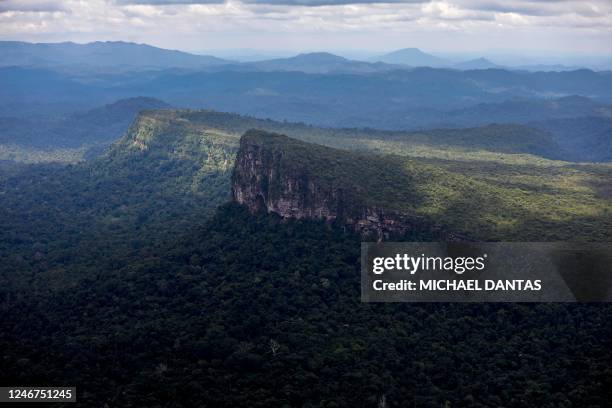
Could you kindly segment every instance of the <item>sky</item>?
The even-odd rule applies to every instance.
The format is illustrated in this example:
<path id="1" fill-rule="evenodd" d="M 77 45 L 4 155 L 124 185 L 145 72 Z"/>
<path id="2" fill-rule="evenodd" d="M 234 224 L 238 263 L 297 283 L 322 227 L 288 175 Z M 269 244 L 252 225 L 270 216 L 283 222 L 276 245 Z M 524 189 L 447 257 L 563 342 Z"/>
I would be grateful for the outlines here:
<path id="1" fill-rule="evenodd" d="M 612 55 L 612 0 L 388 0 L 381 2 L 373 0 L 50 0 L 0 0 L 0 39 L 36 42 L 74 41 L 79 42 L 118 40 L 151 44 L 161 47 L 195 52 L 226 49 L 289 50 L 320 50 L 385 51 L 414 46 L 432 52 L 477 52 L 484 51 L 592 55 Z"/>

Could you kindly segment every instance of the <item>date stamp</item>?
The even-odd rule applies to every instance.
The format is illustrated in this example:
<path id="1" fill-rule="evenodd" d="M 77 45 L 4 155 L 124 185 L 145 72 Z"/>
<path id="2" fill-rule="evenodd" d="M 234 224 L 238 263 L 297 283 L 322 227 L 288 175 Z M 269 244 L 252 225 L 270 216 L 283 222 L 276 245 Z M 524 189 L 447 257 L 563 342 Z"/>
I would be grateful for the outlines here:
<path id="1" fill-rule="evenodd" d="M 0 403 L 7 402 L 76 402 L 76 387 L 0 387 Z"/>

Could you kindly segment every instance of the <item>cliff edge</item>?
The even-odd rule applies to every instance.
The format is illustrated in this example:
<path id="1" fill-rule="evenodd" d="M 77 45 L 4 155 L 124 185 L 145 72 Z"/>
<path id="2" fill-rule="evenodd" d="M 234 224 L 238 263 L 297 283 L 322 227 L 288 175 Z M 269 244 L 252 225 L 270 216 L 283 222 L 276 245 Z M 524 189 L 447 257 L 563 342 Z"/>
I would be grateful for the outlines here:
<path id="1" fill-rule="evenodd" d="M 458 239 L 459 235 L 446 233 L 439 227 L 428 223 L 426 218 L 406 211 L 423 201 L 414 183 L 414 175 L 401 163 L 390 157 L 381 158 L 373 155 L 344 151 L 303 142 L 282 135 L 260 131 L 250 130 L 242 136 L 232 178 L 232 200 L 247 206 L 252 212 L 263 211 L 277 214 L 284 218 L 306 219 L 322 219 L 328 222 L 338 221 L 363 235 L 380 239 L 417 232 L 444 239 Z M 402 204 L 404 211 L 397 209 Z"/>

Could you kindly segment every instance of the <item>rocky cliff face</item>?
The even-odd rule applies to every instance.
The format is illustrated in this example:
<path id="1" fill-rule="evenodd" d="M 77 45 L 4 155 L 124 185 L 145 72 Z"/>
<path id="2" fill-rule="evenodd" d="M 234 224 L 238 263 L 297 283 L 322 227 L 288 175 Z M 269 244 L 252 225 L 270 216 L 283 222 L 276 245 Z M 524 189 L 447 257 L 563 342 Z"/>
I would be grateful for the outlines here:
<path id="1" fill-rule="evenodd" d="M 234 201 L 246 205 L 252 212 L 263 211 L 277 214 L 284 218 L 296 218 L 322 219 L 328 222 L 338 221 L 365 236 L 383 240 L 393 235 L 404 235 L 413 231 L 427 231 L 432 235 L 448 240 L 462 239 L 459 235 L 450 234 L 435 226 L 426 226 L 423 220 L 377 206 L 366 205 L 354 192 L 355 186 L 334 182 L 333 178 L 316 175 L 311 168 L 296 165 L 291 149 L 308 144 L 283 136 L 255 131 L 249 131 L 242 137 L 232 178 L 232 196 Z"/>
<path id="2" fill-rule="evenodd" d="M 253 138 L 253 132 L 242 137 L 232 179 L 232 194 L 235 201 L 245 205 L 254 211 L 263 210 L 276 213 L 285 218 L 314 218 L 334 221 L 342 211 L 342 192 L 332 189 L 322 188 L 306 171 L 296 174 L 292 172 L 283 171 L 282 162 L 285 158 L 283 149 L 277 149 L 267 146 L 258 139 Z"/>

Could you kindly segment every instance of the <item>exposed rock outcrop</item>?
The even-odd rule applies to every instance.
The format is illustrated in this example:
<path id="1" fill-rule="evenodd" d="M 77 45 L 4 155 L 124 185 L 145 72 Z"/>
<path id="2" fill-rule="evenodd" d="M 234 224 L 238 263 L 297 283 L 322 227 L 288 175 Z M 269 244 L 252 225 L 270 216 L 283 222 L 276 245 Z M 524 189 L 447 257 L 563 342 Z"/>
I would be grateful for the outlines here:
<path id="1" fill-rule="evenodd" d="M 305 171 L 300 174 L 295 174 L 282 170 L 284 150 L 271 148 L 253 138 L 254 133 L 251 132 L 242 137 L 232 179 L 232 193 L 234 200 L 246 206 L 255 211 L 264 209 L 268 212 L 274 212 L 285 218 L 315 218 L 333 221 L 342 213 L 342 191 L 322 187 Z M 268 137 L 281 137 L 271 135 Z"/>
<path id="2" fill-rule="evenodd" d="M 284 218 L 296 218 L 322 219 L 328 222 L 338 221 L 363 235 L 381 240 L 390 236 L 405 235 L 412 231 L 427 232 L 436 237 L 447 240 L 463 239 L 463 237 L 445 232 L 440 228 L 427 224 L 424 219 L 390 210 L 380 206 L 367 205 L 360 197 L 354 185 L 348 185 L 330 175 L 321 176 L 315 173 L 312 168 L 295 164 L 296 151 L 305 154 L 316 154 L 316 150 L 311 152 L 307 150 L 312 145 L 283 136 L 259 131 L 249 131 L 242 137 L 232 177 L 232 196 L 235 201 L 247 206 L 252 212 L 263 211 L 277 214 Z M 317 146 L 319 150 L 336 151 L 329 148 Z"/>

